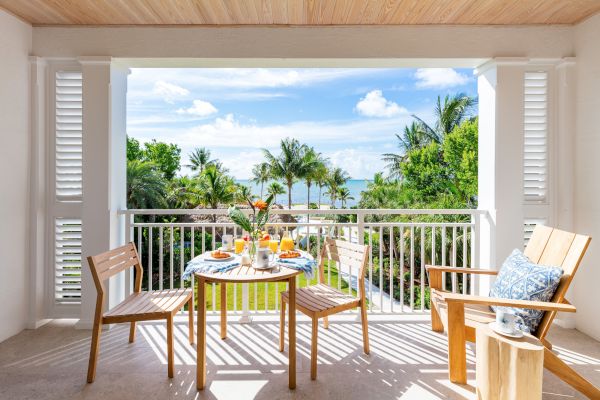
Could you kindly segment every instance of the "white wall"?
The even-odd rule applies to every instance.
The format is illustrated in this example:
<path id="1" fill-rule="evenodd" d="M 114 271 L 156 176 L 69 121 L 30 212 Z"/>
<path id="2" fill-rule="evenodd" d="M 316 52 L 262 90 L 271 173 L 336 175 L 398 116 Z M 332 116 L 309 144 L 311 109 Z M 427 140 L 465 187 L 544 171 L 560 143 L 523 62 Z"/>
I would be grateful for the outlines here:
<path id="1" fill-rule="evenodd" d="M 29 208 L 28 210 L 30 145 L 29 119 L 29 56 L 32 44 L 32 28 L 28 25 L 0 10 L 0 176 L 0 341 L 20 332 L 26 326 L 28 315 L 28 255 L 27 251 Z"/>
<path id="2" fill-rule="evenodd" d="M 600 340 L 600 188 L 600 66 L 600 46 L 597 41 L 600 36 L 600 15 L 596 15 L 576 27 L 575 43 L 577 60 L 576 65 L 577 75 L 575 155 L 575 227 L 578 232 L 592 235 L 592 242 L 575 279 L 575 295 L 574 302 L 578 309 L 576 316 L 576 325 L 578 329 Z"/>

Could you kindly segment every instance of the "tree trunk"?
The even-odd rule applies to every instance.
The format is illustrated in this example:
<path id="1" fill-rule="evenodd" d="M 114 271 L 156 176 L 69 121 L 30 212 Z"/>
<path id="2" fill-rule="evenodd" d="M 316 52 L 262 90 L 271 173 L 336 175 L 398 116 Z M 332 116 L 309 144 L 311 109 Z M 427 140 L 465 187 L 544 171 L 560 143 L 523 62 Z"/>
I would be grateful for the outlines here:
<path id="1" fill-rule="evenodd" d="M 310 191 L 311 185 L 308 181 L 307 183 L 307 209 L 310 209 Z M 307 222 L 311 221 L 310 220 L 310 214 L 307 214 Z M 308 227 L 307 229 L 309 229 Z"/>
<path id="2" fill-rule="evenodd" d="M 291 185 L 288 181 L 287 187 L 288 185 L 288 209 L 291 209 L 291 204 L 292 192 L 292 183 Z"/>
<path id="3" fill-rule="evenodd" d="M 321 209 L 321 205 L 322 193 L 321 195 L 322 190 L 322 186 L 320 184 L 319 187 L 319 194 L 318 203 L 319 209 Z"/>
<path id="4" fill-rule="evenodd" d="M 261 201 L 263 198 L 263 193 L 264 181 L 261 181 L 261 186 L 260 195 Z"/>

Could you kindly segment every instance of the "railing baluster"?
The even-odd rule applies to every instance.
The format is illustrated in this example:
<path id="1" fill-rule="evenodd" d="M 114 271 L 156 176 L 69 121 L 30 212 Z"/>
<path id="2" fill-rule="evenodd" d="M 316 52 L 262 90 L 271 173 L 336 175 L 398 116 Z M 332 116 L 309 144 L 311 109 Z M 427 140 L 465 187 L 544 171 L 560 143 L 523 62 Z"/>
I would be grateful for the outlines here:
<path id="1" fill-rule="evenodd" d="M 372 247 L 373 249 L 372 231 L 372 227 L 368 227 L 369 233 L 369 272 L 368 270 L 369 278 L 369 293 L 368 297 L 369 303 L 369 311 L 373 311 L 373 302 L 372 293 L 373 281 L 372 283 L 373 275 L 373 254 Z"/>
<path id="2" fill-rule="evenodd" d="M 191 243 L 190 260 L 194 258 L 195 256 L 195 232 L 194 227 L 192 224 L 190 231 Z M 195 281 L 193 273 L 191 277 L 192 298 L 192 302 L 193 308 L 190 312 L 193 312 L 195 308 L 196 303 L 195 296 Z M 213 288 L 213 292 L 214 294 L 214 290 Z"/>
<path id="3" fill-rule="evenodd" d="M 389 286 L 390 308 L 390 312 L 393 313 L 394 311 L 394 294 L 393 290 L 394 286 L 394 245 L 393 226 L 390 226 L 389 229 Z"/>
<path id="4" fill-rule="evenodd" d="M 414 311 L 414 281 L 415 277 L 414 270 L 415 267 L 414 262 L 414 225 L 411 225 L 410 228 L 410 312 Z"/>
<path id="5" fill-rule="evenodd" d="M 163 290 L 163 264 L 164 260 L 163 247 L 163 229 L 162 225 L 159 229 L 159 290 Z"/>
<path id="6" fill-rule="evenodd" d="M 424 311 L 425 295 L 425 226 L 421 226 L 420 230 L 421 232 L 421 255 L 420 278 L 420 307 L 421 311 Z"/>
<path id="7" fill-rule="evenodd" d="M 182 225 L 180 228 L 180 287 L 183 288 L 184 286 L 183 278 L 185 258 L 185 252 L 184 248 L 185 244 L 184 239 L 185 233 L 185 229 Z"/>
<path id="8" fill-rule="evenodd" d="M 457 242 L 456 232 L 457 234 L 456 226 L 453 226 L 452 233 L 452 256 L 451 265 L 452 267 L 456 267 L 457 260 L 456 258 L 457 254 L 456 249 L 457 251 L 456 240 Z M 456 293 L 457 289 L 457 285 L 456 278 L 457 278 L 456 273 L 452 273 L 451 275 L 452 283 L 452 293 Z"/>
<path id="9" fill-rule="evenodd" d="M 380 311 L 382 312 L 384 311 L 383 302 L 383 265 L 384 267 L 383 260 L 383 246 L 384 242 L 383 237 L 383 228 L 381 225 L 379 228 L 379 282 L 380 304 Z"/>
<path id="10" fill-rule="evenodd" d="M 441 260 L 442 266 L 447 266 L 446 259 L 446 230 L 447 230 L 445 225 L 441 225 L 442 233 L 441 254 Z M 447 287 L 446 282 L 446 276 L 445 272 L 442 272 L 442 289 L 445 291 Z"/>
<path id="11" fill-rule="evenodd" d="M 463 268 L 467 268 L 467 227 L 465 224 L 462 228 L 463 228 L 463 247 L 462 254 L 463 260 L 462 264 Z M 461 274 L 462 276 L 463 288 L 463 294 L 467 294 L 468 278 L 469 274 Z"/>
<path id="12" fill-rule="evenodd" d="M 151 291 L 152 289 L 152 263 L 153 259 L 152 254 L 152 246 L 153 242 L 152 233 L 152 228 L 150 225 L 148 232 L 149 232 L 148 237 L 149 238 L 148 245 L 148 290 Z"/>
<path id="13" fill-rule="evenodd" d="M 170 227 L 170 256 L 169 260 L 170 270 L 169 280 L 170 284 L 169 289 L 173 289 L 174 267 L 174 259 L 173 255 L 174 251 L 174 244 L 173 246 L 174 238 L 174 230 L 172 224 Z"/>
<path id="14" fill-rule="evenodd" d="M 404 234 L 404 226 L 400 225 L 399 228 L 400 230 L 399 235 L 400 245 L 399 268 L 399 277 L 400 299 L 400 309 L 401 313 L 404 313 L 404 307 L 405 303 L 404 298 L 404 283 L 405 285 L 404 278 L 405 249 Z"/>

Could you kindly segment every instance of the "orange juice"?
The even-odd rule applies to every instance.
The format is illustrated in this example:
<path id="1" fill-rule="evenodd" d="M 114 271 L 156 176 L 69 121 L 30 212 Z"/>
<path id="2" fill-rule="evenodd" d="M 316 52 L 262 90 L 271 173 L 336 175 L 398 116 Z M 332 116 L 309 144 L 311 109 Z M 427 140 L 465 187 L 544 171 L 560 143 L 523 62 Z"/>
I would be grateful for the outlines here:
<path id="1" fill-rule="evenodd" d="M 287 251 L 294 250 L 295 245 L 293 239 L 290 237 L 286 235 L 281 239 L 280 248 L 281 251 Z"/>
<path id="2" fill-rule="evenodd" d="M 245 245 L 246 242 L 242 239 L 235 239 L 235 253 L 237 254 L 241 254 L 244 249 Z"/>
<path id="3" fill-rule="evenodd" d="M 258 243 L 258 247 L 261 248 L 265 248 L 269 247 L 269 240 L 259 240 Z"/>
<path id="4" fill-rule="evenodd" d="M 278 247 L 278 241 L 276 240 L 270 240 L 269 242 L 269 246 L 271 250 L 273 253 L 277 253 Z"/>

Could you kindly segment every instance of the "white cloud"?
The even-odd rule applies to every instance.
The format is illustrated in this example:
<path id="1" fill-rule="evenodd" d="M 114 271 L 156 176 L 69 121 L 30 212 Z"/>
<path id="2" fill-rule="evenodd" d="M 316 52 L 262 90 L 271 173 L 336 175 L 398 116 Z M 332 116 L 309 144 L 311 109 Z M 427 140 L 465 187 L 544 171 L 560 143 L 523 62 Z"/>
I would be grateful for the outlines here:
<path id="1" fill-rule="evenodd" d="M 375 173 L 384 170 L 385 164 L 381 158 L 381 152 L 375 151 L 365 151 L 364 149 L 346 148 L 329 153 L 325 152 L 325 156 L 329 158 L 331 163 L 334 167 L 338 167 L 342 168 L 348 172 L 350 176 L 356 179 L 368 178 L 372 178 Z"/>
<path id="2" fill-rule="evenodd" d="M 186 89 L 180 86 L 160 80 L 155 82 L 152 92 L 156 95 L 162 97 L 165 102 L 170 103 L 174 103 L 174 101 L 187 96 L 190 92 Z"/>
<path id="3" fill-rule="evenodd" d="M 397 116 L 401 114 L 408 114 L 407 110 L 396 103 L 384 98 L 381 90 L 372 90 L 365 95 L 356 105 L 356 110 L 359 114 L 370 117 L 390 117 Z"/>
<path id="4" fill-rule="evenodd" d="M 201 100 L 194 100 L 192 106 L 186 109 L 181 108 L 176 111 L 179 114 L 189 114 L 202 117 L 206 117 L 218 112 L 218 109 L 214 105 L 209 102 Z"/>
<path id="5" fill-rule="evenodd" d="M 451 68 L 422 68 L 415 71 L 416 85 L 417 88 L 431 89 L 441 89 L 464 85 L 469 81 L 469 77 L 467 75 L 459 73 Z"/>

